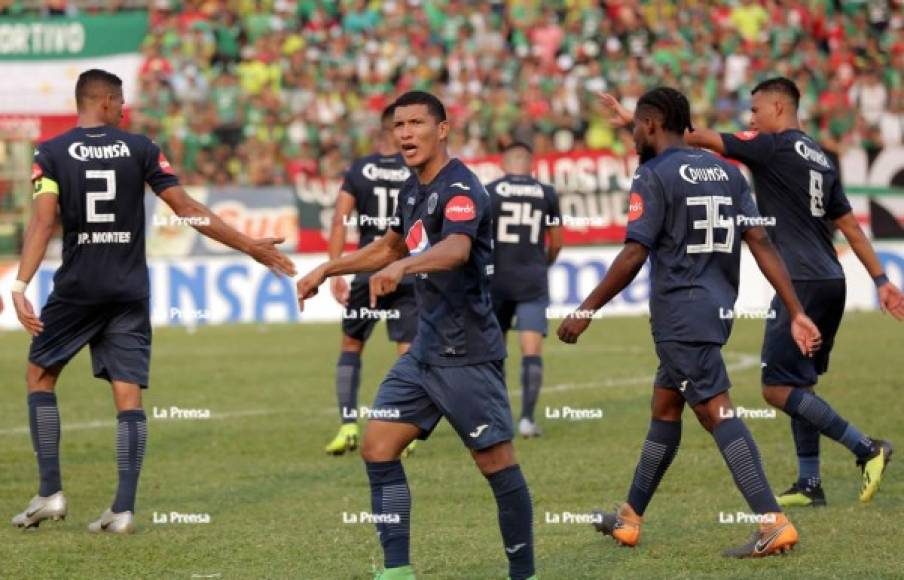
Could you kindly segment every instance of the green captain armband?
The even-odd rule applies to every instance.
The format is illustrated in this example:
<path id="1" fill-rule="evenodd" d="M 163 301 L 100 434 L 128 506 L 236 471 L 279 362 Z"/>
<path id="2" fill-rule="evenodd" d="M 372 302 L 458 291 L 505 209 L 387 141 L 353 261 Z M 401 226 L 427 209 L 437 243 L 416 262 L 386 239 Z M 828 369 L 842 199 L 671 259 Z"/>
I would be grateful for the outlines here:
<path id="1" fill-rule="evenodd" d="M 57 182 L 45 176 L 42 176 L 34 181 L 34 185 L 33 198 L 45 193 L 51 193 L 59 195 L 59 186 Z"/>

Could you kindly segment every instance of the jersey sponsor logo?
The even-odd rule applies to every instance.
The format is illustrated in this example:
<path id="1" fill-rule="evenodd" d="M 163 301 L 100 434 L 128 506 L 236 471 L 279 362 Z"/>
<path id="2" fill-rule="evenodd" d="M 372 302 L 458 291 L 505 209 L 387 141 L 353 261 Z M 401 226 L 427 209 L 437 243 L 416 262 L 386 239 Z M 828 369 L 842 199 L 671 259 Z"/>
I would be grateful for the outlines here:
<path id="1" fill-rule="evenodd" d="M 162 171 L 171 175 L 173 175 L 174 171 L 171 164 L 161 151 L 158 157 L 158 164 Z"/>
<path id="2" fill-rule="evenodd" d="M 725 182 L 729 181 L 729 177 L 726 171 L 721 166 L 701 167 L 692 167 L 688 164 L 682 164 L 679 169 L 679 175 L 686 181 L 692 184 L 697 184 L 701 181 L 708 182 Z"/>
<path id="3" fill-rule="evenodd" d="M 542 188 L 539 184 L 519 184 L 503 181 L 496 186 L 496 193 L 502 197 L 528 197 L 543 198 L 544 194 Z"/>
<path id="4" fill-rule="evenodd" d="M 418 219 L 409 230 L 406 236 L 406 245 L 411 255 L 417 255 L 426 250 L 429 246 L 429 240 L 423 224 L 423 220 Z"/>
<path id="5" fill-rule="evenodd" d="M 38 163 L 33 163 L 32 168 L 31 181 L 35 181 L 39 179 L 43 176 L 43 171 L 41 167 Z"/>
<path id="6" fill-rule="evenodd" d="M 476 208 L 473 200 L 469 197 L 463 195 L 459 195 L 454 197 L 446 204 L 444 212 L 445 218 L 454 221 L 468 221 L 476 218 Z"/>
<path id="7" fill-rule="evenodd" d="M 129 148 L 126 143 L 121 140 L 117 140 L 114 144 L 106 145 L 87 145 L 78 141 L 71 144 L 68 149 L 68 152 L 71 157 L 79 161 L 84 162 L 90 159 L 106 159 L 127 157 L 131 156 Z"/>
<path id="8" fill-rule="evenodd" d="M 744 141 L 748 141 L 752 140 L 758 136 L 758 131 L 752 130 L 745 131 L 739 131 L 734 134 L 737 138 Z"/>
<path id="9" fill-rule="evenodd" d="M 456 182 L 452 184 L 448 187 L 452 188 L 453 187 L 459 188 L 466 191 L 470 191 L 471 188 L 465 185 L 464 183 L 460 182 Z"/>
<path id="10" fill-rule="evenodd" d="M 628 222 L 634 221 L 642 217 L 644 209 L 643 198 L 636 192 L 631 192 L 629 200 Z"/>
<path id="11" fill-rule="evenodd" d="M 822 151 L 815 147 L 812 147 L 802 139 L 795 142 L 794 148 L 797 153 L 803 158 L 818 164 L 826 168 L 830 168 L 831 167 L 827 157 Z"/>
<path id="12" fill-rule="evenodd" d="M 410 177 L 410 171 L 407 167 L 395 168 L 381 167 L 373 163 L 367 163 L 362 169 L 362 175 L 367 179 L 371 181 L 377 181 L 381 180 L 397 182 L 404 182 Z"/>

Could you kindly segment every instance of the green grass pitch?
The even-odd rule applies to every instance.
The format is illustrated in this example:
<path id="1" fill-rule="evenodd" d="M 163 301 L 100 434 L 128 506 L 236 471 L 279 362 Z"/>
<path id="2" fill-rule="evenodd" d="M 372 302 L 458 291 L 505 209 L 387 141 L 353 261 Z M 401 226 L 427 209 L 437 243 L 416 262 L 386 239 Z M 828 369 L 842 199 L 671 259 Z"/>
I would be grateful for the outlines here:
<path id="1" fill-rule="evenodd" d="M 38 531 L 22 532 L 4 523 L 0 533 L 0 579 L 225 578 L 364 579 L 382 558 L 372 525 L 343 523 L 343 515 L 370 510 L 369 488 L 359 456 L 327 457 L 321 450 L 337 426 L 332 375 L 339 342 L 338 324 L 323 325 L 209 327 L 190 334 L 180 328 L 155 331 L 151 388 L 144 397 L 147 413 L 172 407 L 210 409 L 209 420 L 150 420 L 150 437 L 138 498 L 138 533 L 131 537 L 94 537 L 84 526 L 110 504 L 115 485 L 114 412 L 107 385 L 90 377 L 90 362 L 85 351 L 65 371 L 58 392 L 63 423 L 62 470 L 71 511 L 66 522 L 45 522 Z M 601 408 L 604 418 L 577 422 L 542 419 L 543 439 L 516 442 L 517 455 L 533 492 L 537 569 L 542 580 L 614 578 L 901 578 L 902 520 L 904 513 L 904 471 L 893 461 L 875 501 L 863 506 L 857 500 L 859 473 L 848 451 L 823 438 L 823 473 L 829 508 L 791 511 L 802 542 L 790 555 L 757 561 L 729 561 L 718 556 L 724 547 L 746 540 L 753 526 L 719 523 L 720 515 L 747 510 L 713 442 L 687 410 L 681 450 L 648 510 L 640 548 L 622 549 L 584 525 L 546 523 L 547 514 L 578 513 L 624 500 L 648 422 L 650 381 L 656 366 L 647 321 L 640 318 L 598 319 L 576 347 L 547 340 L 545 385 L 539 407 Z M 413 493 L 412 560 L 421 579 L 505 579 L 507 570 L 491 492 L 452 430 L 444 422 L 405 464 Z M 841 414 L 870 434 L 895 440 L 904 454 L 904 327 L 879 314 L 850 314 L 843 323 L 829 373 L 818 389 Z M 28 435 L 23 373 L 28 338 L 19 332 L 0 334 L 0 513 L 6 521 L 24 507 L 36 488 L 36 468 Z M 736 406 L 764 409 L 758 385 L 762 322 L 740 321 L 726 350 Z M 784 489 L 795 477 L 796 461 L 786 417 L 746 421 L 758 441 L 774 491 Z M 368 404 L 395 354 L 379 327 L 364 355 L 361 404 Z M 209 513 L 210 524 L 163 524 L 154 522 L 154 513 Z M 509 387 L 516 412 L 519 405 L 517 342 L 510 336 Z"/>

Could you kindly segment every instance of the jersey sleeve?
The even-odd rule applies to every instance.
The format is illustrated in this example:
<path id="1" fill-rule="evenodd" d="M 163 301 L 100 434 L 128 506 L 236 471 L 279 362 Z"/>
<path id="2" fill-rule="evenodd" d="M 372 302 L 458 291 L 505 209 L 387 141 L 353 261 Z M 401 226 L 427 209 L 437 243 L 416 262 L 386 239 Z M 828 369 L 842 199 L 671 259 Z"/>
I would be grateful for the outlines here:
<path id="1" fill-rule="evenodd" d="M 35 150 L 32 168 L 31 180 L 33 185 L 33 198 L 45 193 L 59 194 L 59 184 L 52 158 L 45 146 L 41 144 Z"/>
<path id="2" fill-rule="evenodd" d="M 359 170 L 359 166 L 357 162 L 354 162 L 344 173 L 340 191 L 344 191 L 350 194 L 358 200 L 358 192 L 355 183 L 354 176 Z"/>
<path id="3" fill-rule="evenodd" d="M 652 172 L 643 168 L 639 168 L 632 183 L 629 199 L 628 222 L 625 242 L 634 241 L 640 243 L 650 249 L 654 248 L 661 232 L 665 221 L 665 198 L 660 183 Z"/>
<path id="4" fill-rule="evenodd" d="M 550 220 L 546 223 L 557 224 L 561 224 L 561 211 L 559 199 L 555 189 L 551 186 L 544 186 L 544 191 L 547 201 L 547 210 Z"/>
<path id="5" fill-rule="evenodd" d="M 826 217 L 831 220 L 835 220 L 852 211 L 852 207 L 836 174 L 836 178 L 833 183 L 829 198 L 824 202 Z"/>
<path id="6" fill-rule="evenodd" d="M 154 193 L 158 195 L 168 188 L 179 185 L 179 180 L 174 171 L 171 165 L 157 144 L 152 141 L 148 144 L 144 167 L 145 175 L 145 180 L 152 189 Z"/>
<path id="7" fill-rule="evenodd" d="M 762 133 L 755 131 L 742 131 L 735 133 L 721 133 L 724 147 L 724 156 L 740 161 L 748 165 L 761 165 L 767 162 L 772 156 L 776 147 L 776 140 L 775 135 Z"/>
<path id="8" fill-rule="evenodd" d="M 737 203 L 737 209 L 738 215 L 749 219 L 738 220 L 738 227 L 741 232 L 745 232 L 756 224 L 757 220 L 748 218 L 760 218 L 760 213 L 753 197 L 751 188 L 746 178 L 738 172 L 737 177 L 740 181 L 740 185 Z"/>
<path id="9" fill-rule="evenodd" d="M 478 227 L 483 216 L 489 209 L 489 197 L 482 185 L 473 181 L 469 186 L 465 186 L 459 182 L 452 184 L 444 196 L 446 200 L 442 207 L 443 217 L 443 223 L 440 237 L 444 239 L 452 234 L 464 234 L 473 239 L 477 238 Z"/>

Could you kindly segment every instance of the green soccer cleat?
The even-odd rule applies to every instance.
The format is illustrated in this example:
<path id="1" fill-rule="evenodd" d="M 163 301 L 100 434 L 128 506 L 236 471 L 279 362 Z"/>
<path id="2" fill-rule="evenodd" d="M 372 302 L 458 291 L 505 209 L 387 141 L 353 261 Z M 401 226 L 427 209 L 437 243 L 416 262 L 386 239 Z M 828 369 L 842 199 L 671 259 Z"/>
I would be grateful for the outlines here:
<path id="1" fill-rule="evenodd" d="M 416 446 L 417 440 L 413 440 L 403 451 L 400 458 L 406 458 L 415 453 Z"/>
<path id="2" fill-rule="evenodd" d="M 353 451 L 358 448 L 359 440 L 359 430 L 356 423 L 346 423 L 341 426 L 337 434 L 333 439 L 325 448 L 326 453 L 332 455 L 342 455 L 349 451 Z"/>
<path id="3" fill-rule="evenodd" d="M 857 465 L 861 468 L 862 476 L 861 490 L 859 498 L 861 502 L 869 502 L 878 490 L 885 470 L 890 462 L 893 451 L 893 445 L 888 441 L 873 439 L 875 450 L 873 454 L 867 458 L 857 461 Z"/>
<path id="4" fill-rule="evenodd" d="M 396 567 L 385 569 L 382 571 L 375 571 L 374 580 L 417 580 L 411 565 L 405 565 L 407 566 Z"/>
<path id="5" fill-rule="evenodd" d="M 820 484 L 813 487 L 802 485 L 798 481 L 780 495 L 776 497 L 777 502 L 782 508 L 791 507 L 819 507 L 826 506 L 826 500 L 824 492 Z"/>

